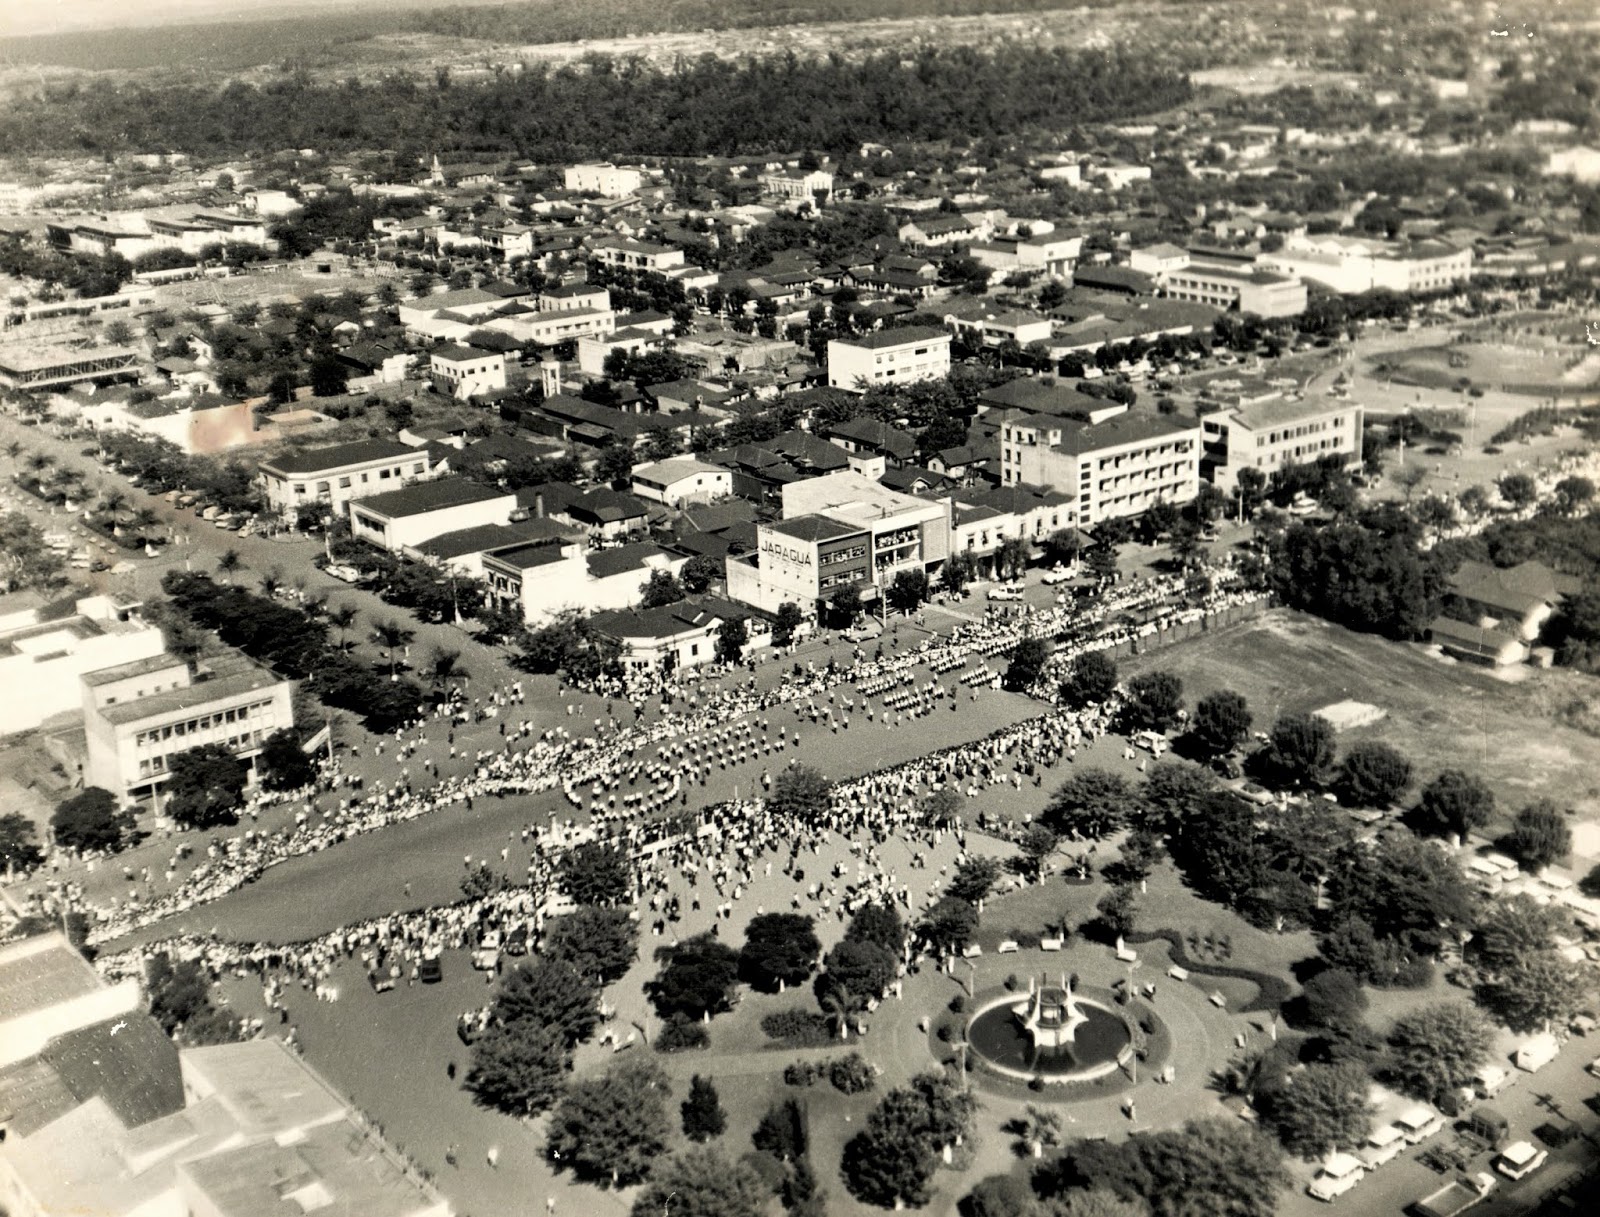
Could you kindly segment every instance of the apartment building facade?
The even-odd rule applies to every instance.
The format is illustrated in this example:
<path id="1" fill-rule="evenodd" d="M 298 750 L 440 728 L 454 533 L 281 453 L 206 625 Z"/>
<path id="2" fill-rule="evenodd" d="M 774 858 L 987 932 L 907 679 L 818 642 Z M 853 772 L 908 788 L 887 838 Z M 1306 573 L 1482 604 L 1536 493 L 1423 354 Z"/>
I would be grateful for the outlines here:
<path id="1" fill-rule="evenodd" d="M 323 448 L 291 452 L 263 461 L 258 468 L 262 486 L 269 508 L 291 518 L 301 507 L 319 506 L 332 514 L 342 514 L 350 501 L 401 487 L 432 475 L 428 451 L 392 441 L 369 440 Z"/>
<path id="2" fill-rule="evenodd" d="M 1237 489 L 1240 471 L 1253 467 L 1269 479 L 1292 465 L 1310 463 L 1337 456 L 1346 468 L 1357 468 L 1361 462 L 1363 407 L 1348 401 L 1310 399 L 1259 401 L 1202 415 L 1202 472 L 1214 485 L 1231 494 Z"/>
<path id="3" fill-rule="evenodd" d="M 831 340 L 827 345 L 828 386 L 848 392 L 862 392 L 872 386 L 911 383 L 947 377 L 951 369 L 950 333 L 931 327 L 912 326 L 898 329 L 876 331 L 860 338 Z"/>

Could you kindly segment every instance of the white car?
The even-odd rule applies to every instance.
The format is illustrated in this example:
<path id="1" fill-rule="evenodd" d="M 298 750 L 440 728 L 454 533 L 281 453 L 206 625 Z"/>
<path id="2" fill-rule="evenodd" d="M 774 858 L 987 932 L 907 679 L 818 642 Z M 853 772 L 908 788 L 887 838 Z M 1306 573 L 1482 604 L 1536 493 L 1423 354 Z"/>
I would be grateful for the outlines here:
<path id="1" fill-rule="evenodd" d="M 992 601 L 1019 601 L 1023 599 L 1023 588 L 1015 585 L 1001 585 L 990 589 L 987 594 L 987 598 Z"/>
<path id="2" fill-rule="evenodd" d="M 1046 586 L 1053 586 L 1070 581 L 1074 576 L 1072 571 L 1065 567 L 1057 565 L 1044 574 L 1042 581 Z"/>
<path id="3" fill-rule="evenodd" d="M 1508 1178 L 1514 1181 L 1522 1179 L 1543 1165 L 1548 1160 L 1548 1151 L 1537 1148 L 1527 1141 L 1519 1141 L 1509 1146 L 1501 1152 L 1494 1162 L 1495 1169 Z"/>
<path id="4" fill-rule="evenodd" d="M 1408 1145 L 1415 1145 L 1443 1130 L 1444 1122 L 1442 1115 L 1424 1105 L 1419 1105 L 1402 1114 L 1395 1120 L 1395 1124 L 1399 1127 Z"/>
<path id="5" fill-rule="evenodd" d="M 1365 1177 L 1366 1168 L 1360 1160 L 1348 1153 L 1337 1152 L 1329 1156 L 1308 1187 L 1309 1194 L 1319 1200 L 1330 1202 L 1352 1189 Z"/>
<path id="6" fill-rule="evenodd" d="M 1404 1135 L 1394 1124 L 1388 1124 L 1374 1130 L 1357 1152 L 1364 1165 L 1370 1170 L 1389 1162 L 1399 1155 L 1406 1147 Z"/>

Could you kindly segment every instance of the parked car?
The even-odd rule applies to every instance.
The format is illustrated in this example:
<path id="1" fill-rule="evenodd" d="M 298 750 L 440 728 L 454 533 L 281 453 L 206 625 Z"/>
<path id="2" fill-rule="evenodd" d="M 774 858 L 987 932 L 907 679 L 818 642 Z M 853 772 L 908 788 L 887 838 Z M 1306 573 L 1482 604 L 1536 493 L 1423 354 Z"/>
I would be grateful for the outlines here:
<path id="1" fill-rule="evenodd" d="M 1371 1170 L 1394 1159 L 1407 1147 L 1402 1131 L 1393 1124 L 1387 1124 L 1373 1131 L 1362 1145 L 1356 1152 L 1366 1167 Z"/>
<path id="2" fill-rule="evenodd" d="M 1074 576 L 1074 571 L 1058 564 L 1045 573 L 1042 582 L 1048 586 L 1053 586 L 1070 581 Z"/>
<path id="3" fill-rule="evenodd" d="M 1307 1189 L 1310 1195 L 1317 1199 L 1330 1202 L 1354 1188 L 1365 1177 L 1366 1169 L 1363 1163 L 1353 1155 L 1337 1151 L 1328 1158 L 1312 1180 Z"/>
<path id="4" fill-rule="evenodd" d="M 1436 1111 L 1425 1105 L 1418 1105 L 1401 1114 L 1395 1121 L 1409 1145 L 1416 1145 L 1444 1129 L 1444 1118 Z"/>
<path id="5" fill-rule="evenodd" d="M 1548 1160 L 1548 1150 L 1536 1148 L 1530 1141 L 1520 1141 L 1506 1147 L 1494 1161 L 1495 1169 L 1512 1181 L 1521 1180 L 1543 1165 Z"/>
<path id="6" fill-rule="evenodd" d="M 992 601 L 1015 602 L 1023 599 L 1024 591 L 1022 587 L 1014 584 L 1003 584 L 990 589 L 987 594 L 987 598 Z"/>
<path id="7" fill-rule="evenodd" d="M 443 980 L 442 964 L 440 959 L 437 956 L 423 959 L 419 965 L 418 976 L 421 981 L 426 984 L 434 984 L 439 983 Z"/>

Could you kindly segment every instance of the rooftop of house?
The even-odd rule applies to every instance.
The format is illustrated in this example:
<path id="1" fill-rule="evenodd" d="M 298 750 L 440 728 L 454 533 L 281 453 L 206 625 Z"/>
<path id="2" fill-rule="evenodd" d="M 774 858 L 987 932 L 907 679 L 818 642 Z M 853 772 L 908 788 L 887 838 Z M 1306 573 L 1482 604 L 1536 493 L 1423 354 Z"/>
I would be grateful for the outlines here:
<path id="1" fill-rule="evenodd" d="M 1464 561 L 1451 578 L 1451 588 L 1458 596 L 1489 606 L 1522 613 L 1547 605 L 1553 605 L 1563 597 L 1581 591 L 1581 581 L 1554 571 L 1540 562 L 1529 560 L 1508 568 L 1499 568 L 1476 561 Z"/>
<path id="2" fill-rule="evenodd" d="M 942 329 L 926 326 L 906 326 L 904 327 L 878 330 L 858 338 L 833 340 L 843 345 L 871 350 L 881 350 L 924 343 L 950 342 L 950 335 Z"/>
<path id="3" fill-rule="evenodd" d="M 631 608 L 598 613 L 591 618 L 591 624 L 598 633 L 620 640 L 633 639 L 663 640 L 694 631 L 702 631 L 728 620 L 748 620 L 752 615 L 750 610 L 717 597 L 699 597 L 649 609 Z"/>
<path id="4" fill-rule="evenodd" d="M 504 359 L 504 354 L 463 344 L 450 344 L 430 351 L 430 358 L 433 363 L 464 363 L 487 359 Z"/>
<path id="5" fill-rule="evenodd" d="M 828 429 L 828 438 L 837 437 L 885 451 L 898 458 L 908 457 L 915 452 L 916 442 L 912 435 L 878 419 L 865 416 L 859 417 L 831 425 Z"/>
<path id="6" fill-rule="evenodd" d="M 809 514 L 774 522 L 766 526 L 772 531 L 799 540 L 810 542 L 823 542 L 857 534 L 863 530 L 858 527 L 849 525 L 820 514 Z"/>
<path id="7" fill-rule="evenodd" d="M 1168 416 L 1131 410 L 1095 423 L 1077 419 L 1061 419 L 1062 434 L 1060 441 L 1052 445 L 1055 450 L 1074 455 L 1080 455 L 1113 447 L 1157 441 L 1175 437 L 1198 430 L 1199 422 Z"/>
<path id="8" fill-rule="evenodd" d="M 352 507 L 364 513 L 397 519 L 420 515 L 425 513 L 510 497 L 509 492 L 462 478 L 447 478 L 424 482 L 357 500 Z"/>
<path id="9" fill-rule="evenodd" d="M 523 571 L 562 562 L 566 557 L 563 543 L 556 541 L 539 541 L 505 550 L 497 550 L 484 561 L 505 566 L 514 570 Z"/>
<path id="10" fill-rule="evenodd" d="M 666 485 L 697 474 L 724 474 L 728 471 L 721 466 L 702 461 L 692 456 L 680 456 L 640 466 L 633 471 L 634 480 L 642 480 L 649 484 Z"/>
<path id="11" fill-rule="evenodd" d="M 415 455 L 414 450 L 396 441 L 370 439 L 322 448 L 287 452 L 262 462 L 261 467 L 284 475 L 306 475 L 332 472 L 343 468 Z"/>
<path id="12" fill-rule="evenodd" d="M 121 680 L 168 670 L 183 669 L 187 674 L 188 668 L 187 661 L 175 655 L 163 653 L 87 673 L 80 678 L 84 684 L 93 687 L 116 682 Z"/>
<path id="13" fill-rule="evenodd" d="M 180 1055 L 185 1083 L 194 1097 L 217 1097 L 246 1133 L 269 1136 L 331 1122 L 343 1116 L 347 1108 L 343 1098 L 308 1070 L 282 1041 L 272 1037 L 187 1049 Z"/>
<path id="14" fill-rule="evenodd" d="M 61 934 L 53 933 L 0 947 L 0 1023 L 45 1010 L 101 990 L 106 987 L 95 971 Z"/>
<path id="15" fill-rule="evenodd" d="M 650 542 L 640 542 L 607 549 L 596 550 L 587 555 L 587 563 L 590 574 L 596 578 L 606 578 L 638 570 L 646 566 L 651 558 L 669 556 L 667 551 L 660 546 Z"/>
<path id="16" fill-rule="evenodd" d="M 79 1103 L 100 1096 L 127 1128 L 134 1128 L 182 1109 L 185 1101 L 178 1049 L 154 1019 L 144 1014 L 113 1017 L 52 1039 L 40 1055 Z"/>
<path id="17" fill-rule="evenodd" d="M 503 525 L 483 525 L 442 534 L 417 546 L 419 553 L 446 561 L 476 553 L 486 553 L 509 549 L 534 542 L 572 538 L 576 535 L 573 529 L 547 519 L 532 519 Z"/>
<path id="18" fill-rule="evenodd" d="M 1348 402 L 1308 397 L 1254 401 L 1226 411 L 1251 431 L 1268 430 L 1317 418 L 1350 412 L 1358 407 Z"/>
<path id="19" fill-rule="evenodd" d="M 503 297 L 495 293 L 476 288 L 468 288 L 432 294 L 403 302 L 401 306 L 433 311 L 448 310 L 490 304 L 498 304 L 503 301 Z"/>

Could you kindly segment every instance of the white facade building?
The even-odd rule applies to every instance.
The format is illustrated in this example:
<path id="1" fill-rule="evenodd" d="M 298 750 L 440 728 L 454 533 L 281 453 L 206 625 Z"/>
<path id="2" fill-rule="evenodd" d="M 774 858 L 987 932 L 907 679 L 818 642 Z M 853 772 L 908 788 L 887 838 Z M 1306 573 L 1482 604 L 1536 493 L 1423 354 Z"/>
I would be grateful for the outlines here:
<path id="1" fill-rule="evenodd" d="M 431 475 L 428 451 L 387 440 L 366 440 L 325 448 L 294 451 L 260 462 L 259 473 L 269 508 L 283 515 L 292 516 L 302 507 L 319 505 L 331 514 L 341 514 L 350 501 L 402 487 Z"/>
<path id="2" fill-rule="evenodd" d="M 899 329 L 883 330 L 856 339 L 833 339 L 828 344 L 827 362 L 829 387 L 859 393 L 875 385 L 911 383 L 944 378 L 949 375 L 951 365 L 950 350 L 951 336 L 945 331 L 928 327 L 913 326 Z"/>
<path id="3" fill-rule="evenodd" d="M 636 169 L 621 167 L 608 163 L 587 163 L 567 167 L 564 172 L 564 183 L 567 190 L 582 193 L 594 194 L 609 198 L 622 198 L 638 192 L 643 183 L 643 175 Z"/>
<path id="4" fill-rule="evenodd" d="M 0 688 L 7 692 L 0 700 L 0 734 L 8 735 L 36 728 L 54 715 L 76 711 L 80 705 L 79 681 L 84 675 L 161 655 L 165 648 L 161 630 L 138 616 L 138 605 L 121 603 L 109 596 L 92 596 L 77 601 L 74 615 L 47 620 L 36 610 L 12 614 L 0 629 Z"/>

